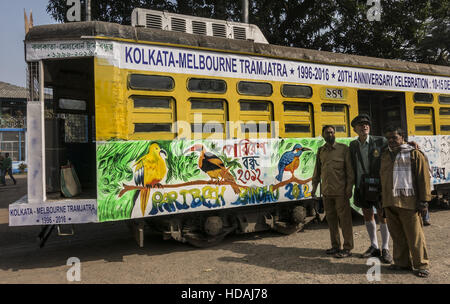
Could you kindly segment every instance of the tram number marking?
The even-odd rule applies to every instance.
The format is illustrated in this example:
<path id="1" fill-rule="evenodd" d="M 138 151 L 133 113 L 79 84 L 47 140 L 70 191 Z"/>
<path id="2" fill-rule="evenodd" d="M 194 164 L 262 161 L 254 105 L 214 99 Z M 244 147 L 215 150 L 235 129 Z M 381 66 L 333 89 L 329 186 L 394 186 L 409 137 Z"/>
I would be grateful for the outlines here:
<path id="1" fill-rule="evenodd" d="M 326 98 L 335 99 L 344 99 L 344 96 L 343 89 L 336 89 L 326 88 L 326 95 L 325 93 Z"/>

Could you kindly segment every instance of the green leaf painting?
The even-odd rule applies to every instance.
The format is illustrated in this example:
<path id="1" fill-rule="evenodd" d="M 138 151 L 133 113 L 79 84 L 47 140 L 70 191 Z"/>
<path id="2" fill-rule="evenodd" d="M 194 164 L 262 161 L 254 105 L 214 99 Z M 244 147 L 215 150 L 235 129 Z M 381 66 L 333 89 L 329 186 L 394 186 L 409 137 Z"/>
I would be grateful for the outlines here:
<path id="1" fill-rule="evenodd" d="M 163 186 L 165 185 L 171 189 L 158 190 L 164 193 L 182 185 L 195 183 L 208 186 L 212 177 L 202 171 L 199 167 L 200 152 L 191 151 L 191 147 L 201 144 L 208 153 L 215 155 L 234 179 L 233 184 L 241 189 L 251 186 L 253 182 L 243 179 L 243 172 L 248 171 L 248 163 L 244 163 L 242 157 L 235 157 L 234 152 L 230 151 L 225 152 L 224 145 L 239 142 L 235 140 L 224 142 L 209 140 L 136 141 L 122 141 L 116 140 L 97 144 L 97 170 L 98 186 L 97 197 L 99 222 L 132 218 L 131 217 L 136 200 L 139 196 L 140 188 L 136 183 L 134 178 L 137 170 L 134 163 L 149 152 L 149 148 L 153 143 L 157 143 L 161 150 L 165 150 L 164 161 L 167 170 L 163 179 L 159 183 Z M 257 176 L 265 183 L 258 186 L 263 187 L 275 184 L 273 173 L 278 172 L 278 164 L 284 152 L 291 151 L 297 143 L 312 150 L 303 152 L 300 157 L 300 165 L 295 172 L 296 177 L 305 180 L 313 176 L 316 155 L 318 148 L 324 144 L 324 140 L 319 138 L 286 139 L 275 139 L 263 140 L 267 145 L 267 156 L 261 156 L 268 160 L 261 169 L 263 174 Z M 338 142 L 348 144 L 352 139 L 337 139 Z M 236 197 L 229 197 L 231 203 Z M 233 194 L 239 196 L 239 190 Z M 257 162 L 262 163 L 262 157 Z M 286 174 L 285 181 L 290 175 Z M 181 187 L 178 191 L 184 190 Z"/>

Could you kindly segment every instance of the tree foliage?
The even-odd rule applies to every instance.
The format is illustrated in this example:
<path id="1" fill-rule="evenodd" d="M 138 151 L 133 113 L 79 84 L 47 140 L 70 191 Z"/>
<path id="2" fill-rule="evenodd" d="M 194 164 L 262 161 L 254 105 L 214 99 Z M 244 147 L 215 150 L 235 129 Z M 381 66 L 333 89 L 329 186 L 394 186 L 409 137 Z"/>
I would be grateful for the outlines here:
<path id="1" fill-rule="evenodd" d="M 249 0 L 249 22 L 258 25 L 270 43 L 274 44 L 384 58 L 405 60 L 444 65 L 449 65 L 450 27 L 450 0 L 381 0 L 381 21 L 368 21 L 367 12 L 371 6 L 367 4 L 367 0 L 256 0 Z M 235 21 L 241 21 L 241 0 L 126 0 L 91 0 L 91 11 L 92 19 L 130 25 L 132 10 L 137 7 L 160 10 L 203 17 Z M 66 0 L 48 0 L 47 12 L 57 21 L 65 21 L 67 9 Z M 83 21 L 86 11 L 82 10 Z M 83 8 L 85 0 L 81 0 Z"/>

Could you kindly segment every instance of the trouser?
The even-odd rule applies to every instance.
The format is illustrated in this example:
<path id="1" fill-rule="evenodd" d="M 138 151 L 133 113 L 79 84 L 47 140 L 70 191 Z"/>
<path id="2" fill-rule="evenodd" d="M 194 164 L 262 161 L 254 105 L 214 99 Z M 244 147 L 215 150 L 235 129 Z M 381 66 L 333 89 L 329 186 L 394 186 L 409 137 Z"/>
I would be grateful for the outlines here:
<path id="1" fill-rule="evenodd" d="M 323 196 L 323 202 L 330 233 L 331 244 L 332 248 L 341 249 L 341 243 L 340 238 L 339 227 L 341 228 L 344 241 L 343 249 L 351 250 L 354 248 L 353 237 L 352 220 L 351 209 L 350 205 L 349 200 L 343 197 L 339 197 Z"/>
<path id="2" fill-rule="evenodd" d="M 417 211 L 413 210 L 390 206 L 385 208 L 388 226 L 393 242 L 393 259 L 395 264 L 402 267 L 411 267 L 411 256 L 412 258 L 412 266 L 416 269 L 428 269 L 429 265 L 429 260 L 422 225 L 423 227 L 421 215 Z"/>
<path id="3" fill-rule="evenodd" d="M 0 183 L 4 185 L 5 185 L 6 181 L 5 180 L 5 173 L 3 169 L 0 169 Z"/>
<path id="4" fill-rule="evenodd" d="M 2 179 L 2 183 L 5 184 L 6 182 L 6 175 L 7 173 L 12 180 L 13 180 L 14 184 L 16 184 L 16 181 L 14 177 L 13 176 L 12 172 L 12 168 L 8 168 L 10 169 L 3 170 Z"/>
<path id="5" fill-rule="evenodd" d="M 428 208 L 427 209 L 426 214 L 422 216 L 423 221 L 426 222 L 424 221 L 429 222 L 430 220 L 430 214 Z"/>

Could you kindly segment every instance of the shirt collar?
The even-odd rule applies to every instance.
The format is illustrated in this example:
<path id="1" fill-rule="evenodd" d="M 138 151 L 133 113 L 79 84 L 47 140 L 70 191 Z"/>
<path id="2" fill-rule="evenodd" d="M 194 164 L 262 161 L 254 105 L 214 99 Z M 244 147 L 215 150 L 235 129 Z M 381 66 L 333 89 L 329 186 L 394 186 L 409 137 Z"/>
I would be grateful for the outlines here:
<path id="1" fill-rule="evenodd" d="M 327 148 L 328 149 L 335 149 L 336 147 L 336 143 L 337 145 L 336 140 L 331 146 L 330 144 L 326 142 L 325 145 Z"/>
<path id="2" fill-rule="evenodd" d="M 364 143 L 362 144 L 361 143 L 358 136 L 357 140 L 358 142 L 360 145 L 363 145 L 366 143 L 369 144 L 370 140 L 370 135 L 368 135 Z"/>

